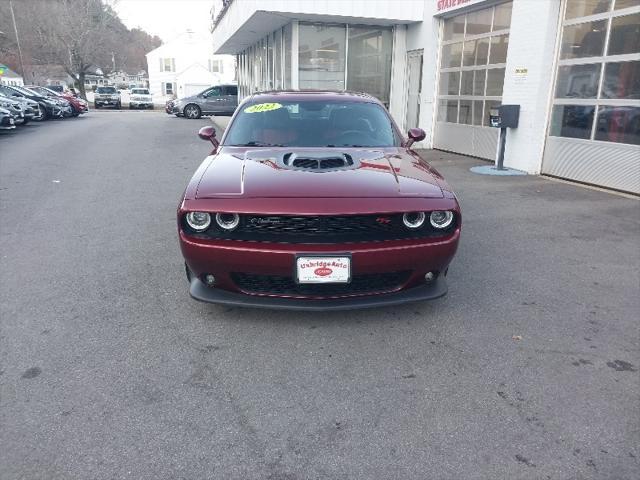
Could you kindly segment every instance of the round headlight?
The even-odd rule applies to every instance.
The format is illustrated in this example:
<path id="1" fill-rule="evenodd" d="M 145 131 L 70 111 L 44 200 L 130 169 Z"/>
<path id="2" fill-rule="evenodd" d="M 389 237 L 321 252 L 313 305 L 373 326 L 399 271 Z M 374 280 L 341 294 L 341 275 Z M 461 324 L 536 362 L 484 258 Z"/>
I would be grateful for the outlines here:
<path id="1" fill-rule="evenodd" d="M 210 226 L 211 222 L 211 218 L 209 213 L 203 212 L 189 212 L 186 216 L 186 220 L 188 225 L 195 231 L 201 232 L 205 230 Z"/>
<path id="2" fill-rule="evenodd" d="M 415 229 L 419 228 L 424 224 L 426 216 L 424 212 L 412 212 L 410 213 L 405 213 L 403 216 L 403 222 L 406 227 L 410 229 Z"/>
<path id="3" fill-rule="evenodd" d="M 433 227 L 437 229 L 444 229 L 450 226 L 453 221 L 454 216 L 452 211 L 433 211 L 430 216 L 430 222 Z"/>
<path id="4" fill-rule="evenodd" d="M 239 225 L 240 219 L 239 215 L 236 213 L 216 213 L 216 222 L 221 229 L 228 231 L 234 230 Z"/>

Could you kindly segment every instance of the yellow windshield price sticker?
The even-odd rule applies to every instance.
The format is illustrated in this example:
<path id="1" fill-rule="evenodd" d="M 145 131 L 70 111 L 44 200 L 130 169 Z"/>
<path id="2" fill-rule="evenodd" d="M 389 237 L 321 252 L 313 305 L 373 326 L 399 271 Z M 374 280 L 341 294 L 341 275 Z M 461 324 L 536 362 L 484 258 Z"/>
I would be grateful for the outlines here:
<path id="1" fill-rule="evenodd" d="M 279 109 L 284 107 L 279 103 L 263 103 L 261 104 L 256 104 L 248 107 L 244 109 L 244 113 L 256 113 L 270 111 Z"/>

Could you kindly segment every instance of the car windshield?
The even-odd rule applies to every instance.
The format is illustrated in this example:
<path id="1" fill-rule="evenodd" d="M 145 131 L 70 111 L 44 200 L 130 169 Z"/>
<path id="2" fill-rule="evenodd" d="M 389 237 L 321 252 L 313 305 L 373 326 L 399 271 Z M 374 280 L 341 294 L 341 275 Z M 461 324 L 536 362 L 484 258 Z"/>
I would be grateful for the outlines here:
<path id="1" fill-rule="evenodd" d="M 0 95 L 2 95 L 8 97 L 13 96 L 15 92 L 10 89 L 10 88 L 3 85 L 0 85 Z"/>
<path id="2" fill-rule="evenodd" d="M 30 91 L 25 88 L 18 86 L 12 86 L 11 88 L 24 95 L 34 95 L 35 92 Z"/>
<path id="3" fill-rule="evenodd" d="M 114 94 L 117 92 L 116 91 L 115 87 L 98 87 L 97 89 L 97 93 L 104 94 Z"/>
<path id="4" fill-rule="evenodd" d="M 388 147 L 400 145 L 400 141 L 385 110 L 377 103 L 356 102 L 343 100 L 331 101 L 316 99 L 312 100 L 267 102 L 259 100 L 243 104 L 230 127 L 224 142 L 225 146 L 286 146 L 309 147 Z"/>
<path id="5" fill-rule="evenodd" d="M 148 95 L 149 93 L 150 92 L 146 89 L 133 89 L 132 92 L 132 94 L 139 94 Z"/>
<path id="6" fill-rule="evenodd" d="M 26 88 L 28 88 L 33 91 L 41 95 L 46 95 L 44 96 L 51 95 L 52 95 L 52 92 L 42 87 L 36 86 L 30 86 Z"/>

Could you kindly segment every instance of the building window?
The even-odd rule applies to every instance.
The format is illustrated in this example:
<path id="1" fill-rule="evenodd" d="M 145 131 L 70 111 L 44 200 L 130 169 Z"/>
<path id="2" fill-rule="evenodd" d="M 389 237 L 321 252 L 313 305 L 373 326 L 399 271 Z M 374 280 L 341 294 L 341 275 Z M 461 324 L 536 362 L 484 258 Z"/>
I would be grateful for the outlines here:
<path id="1" fill-rule="evenodd" d="M 345 64 L 346 42 L 346 26 L 332 26 L 324 24 L 299 24 L 299 49 L 298 53 L 299 75 L 299 88 L 341 90 L 345 90 Z"/>
<path id="2" fill-rule="evenodd" d="M 222 74 L 223 72 L 223 61 L 218 59 L 209 59 L 208 62 L 208 70 L 213 73 L 218 73 Z"/>
<path id="3" fill-rule="evenodd" d="M 174 95 L 175 91 L 174 83 L 170 82 L 167 82 L 163 83 L 163 94 L 166 95 Z"/>
<path id="4" fill-rule="evenodd" d="M 640 145 L 640 41 L 640 3 L 626 0 L 569 0 L 565 10 L 559 60 L 556 75 L 554 100 L 549 135 L 561 137 Z"/>
<path id="5" fill-rule="evenodd" d="M 347 90 L 362 91 L 374 96 L 388 106 L 391 76 L 392 54 L 393 34 L 391 28 L 369 27 L 356 27 L 348 26 L 347 73 Z"/>
<path id="6" fill-rule="evenodd" d="M 488 113 L 490 109 L 501 104 L 509 39 L 512 3 L 510 2 L 446 19 L 443 25 L 443 40 L 441 49 L 438 100 L 438 121 L 480 126 L 489 126 Z"/>
<path id="7" fill-rule="evenodd" d="M 160 61 L 160 71 L 163 72 L 175 72 L 175 59 L 173 58 L 161 58 Z"/>

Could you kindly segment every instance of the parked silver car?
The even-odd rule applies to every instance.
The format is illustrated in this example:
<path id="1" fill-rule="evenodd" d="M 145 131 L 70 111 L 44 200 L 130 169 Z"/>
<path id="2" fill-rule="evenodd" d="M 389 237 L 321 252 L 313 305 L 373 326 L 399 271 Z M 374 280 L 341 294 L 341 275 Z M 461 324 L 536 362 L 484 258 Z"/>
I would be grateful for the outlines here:
<path id="1" fill-rule="evenodd" d="M 27 124 L 30 120 L 34 120 L 38 121 L 41 120 L 43 116 L 43 112 L 38 102 L 18 95 L 9 86 L 0 85 L 0 98 L 8 99 L 20 103 L 24 118 L 23 124 Z"/>
<path id="2" fill-rule="evenodd" d="M 168 112 L 176 115 L 192 119 L 197 119 L 204 115 L 232 115 L 238 105 L 237 90 L 237 85 L 215 85 L 203 91 L 196 95 L 186 97 L 173 101 Z"/>
<path id="3" fill-rule="evenodd" d="M 18 122 L 22 124 L 27 123 L 29 119 L 25 119 L 25 114 L 21 102 L 11 98 L 0 95 L 0 107 L 10 112 L 16 122 Z"/>
<path id="4" fill-rule="evenodd" d="M 0 107 L 0 130 L 6 130 L 15 129 L 15 121 L 13 116 L 10 111 Z"/>
<path id="5" fill-rule="evenodd" d="M 129 109 L 138 108 L 145 108 L 154 109 L 153 100 L 152 96 L 147 88 L 132 88 L 130 93 Z"/>

